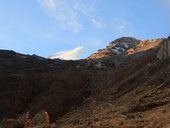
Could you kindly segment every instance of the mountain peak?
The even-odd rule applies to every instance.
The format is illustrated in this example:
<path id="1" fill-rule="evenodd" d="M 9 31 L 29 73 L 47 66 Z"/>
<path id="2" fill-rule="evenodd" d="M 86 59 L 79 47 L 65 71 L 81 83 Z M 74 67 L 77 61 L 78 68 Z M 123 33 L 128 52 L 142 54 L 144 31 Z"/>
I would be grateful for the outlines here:
<path id="1" fill-rule="evenodd" d="M 142 40 L 137 39 L 133 37 L 120 37 L 122 38 L 118 38 L 113 41 L 110 42 L 106 47 L 106 48 L 98 50 L 98 51 L 87 58 L 89 60 L 98 59 L 111 58 L 115 60 L 115 61 L 119 60 L 128 55 L 131 54 L 147 51 L 146 50 L 152 49 L 158 46 L 163 42 L 164 42 L 164 40 L 163 38 L 159 39 Z"/>
<path id="2" fill-rule="evenodd" d="M 98 51 L 87 58 L 88 59 L 95 59 L 110 58 L 115 57 L 115 58 L 119 56 L 125 55 L 128 49 L 132 48 L 139 44 L 140 40 L 137 39 L 133 37 L 120 37 L 122 38 L 118 38 L 113 41 L 110 42 L 106 47 L 106 48 L 98 50 Z"/>
<path id="3" fill-rule="evenodd" d="M 115 39 L 115 40 L 110 42 L 109 45 L 114 45 L 114 44 L 127 42 L 128 43 L 136 43 L 140 41 L 140 40 L 137 39 L 133 37 L 122 37 Z"/>

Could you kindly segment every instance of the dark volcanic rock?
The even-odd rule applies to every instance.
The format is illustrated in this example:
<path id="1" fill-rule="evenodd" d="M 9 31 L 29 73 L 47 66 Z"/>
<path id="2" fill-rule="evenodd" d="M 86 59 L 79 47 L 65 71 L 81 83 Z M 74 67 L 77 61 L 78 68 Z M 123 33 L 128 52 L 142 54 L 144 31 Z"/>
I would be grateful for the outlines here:
<path id="1" fill-rule="evenodd" d="M 24 125 L 19 123 L 19 121 L 14 119 L 3 119 L 1 123 L 1 128 L 24 128 Z"/>
<path id="2" fill-rule="evenodd" d="M 31 123 L 32 121 L 32 125 L 33 127 L 38 126 L 44 126 L 48 127 L 50 124 L 50 118 L 47 112 L 43 111 L 42 111 L 38 113 L 33 117 Z"/>

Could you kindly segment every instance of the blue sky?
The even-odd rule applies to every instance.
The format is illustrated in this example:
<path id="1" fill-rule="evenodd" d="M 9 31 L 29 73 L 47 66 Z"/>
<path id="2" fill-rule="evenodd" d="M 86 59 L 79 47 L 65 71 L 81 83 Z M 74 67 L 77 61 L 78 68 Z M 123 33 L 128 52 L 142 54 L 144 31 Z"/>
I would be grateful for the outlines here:
<path id="1" fill-rule="evenodd" d="M 36 54 L 42 56 L 47 57 L 51 55 L 55 55 L 59 56 L 62 55 L 67 56 L 66 59 L 84 58 L 97 51 L 98 49 L 103 48 L 111 41 L 122 36 L 130 36 L 135 37 L 139 39 L 147 39 L 154 38 L 167 37 L 170 32 L 169 17 L 170 16 L 168 11 L 169 0 L 0 0 L 0 48 L 3 49 L 15 50 L 15 51 L 27 54 Z"/>

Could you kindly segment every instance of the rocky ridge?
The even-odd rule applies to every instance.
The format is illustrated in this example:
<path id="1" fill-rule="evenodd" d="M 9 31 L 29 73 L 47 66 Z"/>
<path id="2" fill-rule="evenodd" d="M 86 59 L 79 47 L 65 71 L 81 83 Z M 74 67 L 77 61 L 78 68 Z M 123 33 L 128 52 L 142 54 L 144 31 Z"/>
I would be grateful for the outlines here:
<path id="1" fill-rule="evenodd" d="M 157 53 L 156 49 L 161 47 L 164 46 L 166 47 L 163 50 L 164 51 L 165 51 L 167 46 L 166 46 L 165 41 L 167 39 L 159 39 L 143 40 L 139 40 L 132 37 L 121 37 L 123 38 L 119 38 L 109 43 L 107 47 L 106 45 L 106 48 L 98 50 L 98 51 L 87 58 L 87 60 L 103 59 L 107 59 L 109 58 L 113 60 L 113 58 L 115 62 L 119 62 L 125 58 L 125 56 L 128 56 L 133 54 L 145 52 L 149 50 L 153 50 L 154 49 Z"/>
<path id="2" fill-rule="evenodd" d="M 127 50 L 136 46 L 136 45 L 141 41 L 131 37 L 121 37 L 123 38 L 119 38 L 109 43 L 107 47 L 106 45 L 106 48 L 98 50 L 98 51 L 87 58 L 89 60 L 94 59 L 92 60 L 97 59 L 112 58 L 117 58 L 121 57 L 126 54 L 127 54 Z"/>

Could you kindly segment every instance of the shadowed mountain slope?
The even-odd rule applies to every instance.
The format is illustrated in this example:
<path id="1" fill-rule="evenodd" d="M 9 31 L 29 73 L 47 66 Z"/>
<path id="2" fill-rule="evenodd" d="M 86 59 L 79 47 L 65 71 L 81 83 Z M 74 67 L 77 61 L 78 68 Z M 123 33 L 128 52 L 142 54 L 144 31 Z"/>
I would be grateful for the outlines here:
<path id="1" fill-rule="evenodd" d="M 163 39 L 147 40 L 142 41 L 129 37 L 123 37 L 112 42 L 104 49 L 100 50 L 86 59 L 74 61 L 54 60 L 44 58 L 34 55 L 25 55 L 17 53 L 13 51 L 1 50 L 0 53 L 0 68 L 1 72 L 0 79 L 0 100 L 1 104 L 0 109 L 0 119 L 7 118 L 19 118 L 24 113 L 29 112 L 32 116 L 42 110 L 48 112 L 51 121 L 47 127 L 56 128 L 164 128 L 169 128 L 170 124 L 170 68 L 169 63 L 170 49 L 170 38 Z M 19 124 L 19 120 L 3 120 L 1 126 L 5 127 L 7 124 L 14 127 L 14 122 Z M 36 118 L 31 118 L 34 123 Z M 45 127 L 40 125 L 39 127 Z"/>

